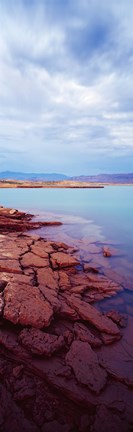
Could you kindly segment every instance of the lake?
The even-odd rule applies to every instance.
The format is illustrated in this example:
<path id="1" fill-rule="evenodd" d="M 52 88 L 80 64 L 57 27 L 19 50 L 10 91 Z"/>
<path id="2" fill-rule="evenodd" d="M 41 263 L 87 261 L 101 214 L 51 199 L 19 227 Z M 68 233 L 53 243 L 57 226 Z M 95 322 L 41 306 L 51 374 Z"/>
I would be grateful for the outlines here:
<path id="1" fill-rule="evenodd" d="M 31 212 L 35 215 L 35 219 L 44 220 L 58 220 L 64 223 L 58 227 L 42 228 L 36 232 L 47 239 L 63 241 L 70 245 L 75 246 L 79 249 L 81 259 L 88 255 L 91 242 L 101 246 L 101 250 L 104 245 L 110 245 L 118 249 L 118 255 L 109 259 L 101 257 L 103 260 L 103 268 L 105 263 L 107 269 L 111 269 L 129 280 L 133 285 L 133 187 L 119 186 L 100 188 L 102 189 L 0 189 L 0 205 L 11 207 Z M 121 297 L 124 303 L 128 303 L 129 308 L 133 302 L 132 294 L 125 290 L 123 294 L 119 294 L 120 302 L 117 301 L 117 308 L 121 309 L 125 311 L 125 306 L 120 307 Z M 110 307 L 110 302 L 112 301 L 111 306 L 115 307 L 114 300 L 107 300 L 103 302 L 103 308 Z M 100 257 L 94 255 L 94 260 Z"/>
<path id="2" fill-rule="evenodd" d="M 81 240 L 85 238 L 91 238 L 97 240 L 105 240 L 119 244 L 127 253 L 129 258 L 133 256 L 133 187 L 121 186 L 117 186 L 113 187 L 107 187 L 99 189 L 0 189 L 0 204 L 9 207 L 13 207 L 31 212 L 43 219 L 44 217 L 48 220 L 56 219 L 62 221 L 64 225 L 63 229 L 60 229 L 61 233 L 67 233 L 67 235 Z"/>

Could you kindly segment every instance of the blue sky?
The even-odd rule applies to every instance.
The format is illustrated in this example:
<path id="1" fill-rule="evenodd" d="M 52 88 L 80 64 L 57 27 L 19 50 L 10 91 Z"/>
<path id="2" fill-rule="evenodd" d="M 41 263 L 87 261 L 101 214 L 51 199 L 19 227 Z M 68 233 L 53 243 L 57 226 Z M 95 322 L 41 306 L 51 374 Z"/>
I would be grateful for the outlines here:
<path id="1" fill-rule="evenodd" d="M 60 0 L 0 0 L 0 171 L 9 169 L 14 171 L 43 172 L 62 172 L 70 175 L 83 174 L 94 174 L 104 172 L 133 172 L 133 4 L 132 0 Z"/>

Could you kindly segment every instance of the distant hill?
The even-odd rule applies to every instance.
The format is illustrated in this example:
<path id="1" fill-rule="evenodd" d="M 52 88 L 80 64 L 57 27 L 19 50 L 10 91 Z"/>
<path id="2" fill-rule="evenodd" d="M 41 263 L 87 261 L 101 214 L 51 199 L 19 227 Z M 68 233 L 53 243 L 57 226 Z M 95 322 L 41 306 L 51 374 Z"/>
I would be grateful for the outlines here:
<path id="1" fill-rule="evenodd" d="M 5 172 L 0 172 L 0 179 L 7 180 L 7 179 L 14 180 L 33 181 L 53 181 L 68 180 L 66 179 L 70 178 L 63 174 L 53 173 L 27 173 L 19 172 L 3 171 Z"/>
<path id="2" fill-rule="evenodd" d="M 111 183 L 115 183 L 120 184 L 133 183 L 133 173 L 111 174 L 104 174 L 92 175 L 84 176 L 86 175 L 75 176 L 71 177 L 63 174 L 57 173 L 27 173 L 19 172 L 3 171 L 5 172 L 0 172 L 0 179 L 3 180 L 12 180 L 33 181 L 60 181 L 67 180 L 84 182 Z"/>
<path id="3" fill-rule="evenodd" d="M 72 180 L 83 182 L 90 182 L 107 183 L 120 183 L 118 184 L 127 183 L 133 183 L 133 173 L 124 173 L 122 174 L 103 174 L 88 176 L 84 176 L 84 175 L 72 177 L 71 180 L 74 179 Z"/>

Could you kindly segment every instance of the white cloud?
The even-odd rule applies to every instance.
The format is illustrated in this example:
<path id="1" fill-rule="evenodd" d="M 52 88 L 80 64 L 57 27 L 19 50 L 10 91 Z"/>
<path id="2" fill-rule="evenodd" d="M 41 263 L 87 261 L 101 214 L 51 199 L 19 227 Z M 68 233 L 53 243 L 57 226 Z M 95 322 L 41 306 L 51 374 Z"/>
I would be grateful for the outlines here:
<path id="1" fill-rule="evenodd" d="M 93 155 L 97 156 L 103 154 L 107 159 L 110 153 L 114 156 L 118 151 L 122 155 L 133 153 L 133 128 L 132 124 L 133 114 L 132 94 L 133 88 L 132 77 L 133 55 L 131 51 L 131 42 L 133 38 L 131 20 L 128 27 L 128 16 L 133 14 L 133 9 L 131 4 L 131 13 L 124 14 L 125 9 L 121 8 L 121 16 L 119 16 L 119 9 L 114 2 L 110 7 L 111 17 L 115 16 L 114 25 L 114 41 L 106 33 L 106 43 L 99 43 L 97 33 L 93 35 L 93 44 L 82 61 L 82 52 L 76 51 L 79 43 L 71 50 L 75 30 L 80 30 L 79 37 L 83 38 L 80 50 L 84 47 L 88 49 L 86 35 L 81 35 L 85 25 L 91 25 L 87 17 L 88 2 L 84 1 L 84 5 L 79 1 L 73 14 L 63 21 L 62 16 L 54 20 L 47 19 L 47 10 L 36 3 L 36 8 L 31 10 L 23 6 L 21 1 L 18 8 L 16 2 L 16 13 L 9 13 L 9 9 L 1 8 L 0 30 L 0 143 L 4 146 L 8 166 L 10 162 L 7 150 L 14 152 L 22 151 L 21 165 L 25 165 L 25 157 L 29 166 L 37 165 L 39 171 L 46 159 L 49 167 L 55 165 L 55 170 L 62 170 L 60 164 L 74 163 L 76 157 L 78 167 L 82 156 L 82 165 Z M 104 13 L 104 22 L 109 13 L 109 6 L 102 0 L 102 9 Z M 94 2 L 90 2 L 91 15 L 95 21 L 95 13 Z M 123 29 L 124 39 L 120 38 L 119 28 Z M 118 20 L 118 35 L 116 27 L 115 20 Z M 12 158 L 12 164 L 16 164 L 16 158 Z M 125 49 L 125 63 L 124 60 L 123 45 Z M 66 173 L 69 169 L 69 165 L 66 165 Z M 103 31 L 107 32 L 103 24 Z M 71 38 L 68 36 L 72 30 Z"/>

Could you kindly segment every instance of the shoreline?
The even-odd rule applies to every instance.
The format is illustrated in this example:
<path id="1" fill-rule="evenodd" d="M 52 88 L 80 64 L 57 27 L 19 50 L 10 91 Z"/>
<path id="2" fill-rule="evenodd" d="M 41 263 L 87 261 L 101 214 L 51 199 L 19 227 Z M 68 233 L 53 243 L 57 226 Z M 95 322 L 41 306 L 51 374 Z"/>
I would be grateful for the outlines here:
<path id="1" fill-rule="evenodd" d="M 133 337 L 132 333 L 133 319 L 132 315 L 121 314 L 115 310 L 111 310 L 103 314 L 96 305 L 102 300 L 114 297 L 125 290 L 132 292 L 133 286 L 120 276 L 110 272 L 106 264 L 117 251 L 105 245 L 99 246 L 94 242 L 87 246 L 86 256 L 81 256 L 75 248 L 61 242 L 49 241 L 37 235 L 30 234 L 30 230 L 53 224 L 57 226 L 58 222 L 33 222 L 32 215 L 12 209 L 0 208 L 0 342 L 1 348 L 0 359 L 2 422 L 2 432 L 8 432 L 10 421 L 16 432 L 27 431 L 36 432 L 74 432 L 97 432 L 110 428 L 110 432 L 129 431 L 133 424 L 133 415 L 132 411 L 133 397 L 133 371 Z"/>
<path id="2" fill-rule="evenodd" d="M 41 181 L 43 182 L 37 181 L 24 181 L 4 180 L 0 181 L 0 188 L 46 188 L 50 188 L 77 189 L 100 189 L 109 186 L 133 186 L 133 183 L 95 183 L 68 181 L 57 181 L 59 182 L 54 181 L 48 182 L 50 181 Z"/>

